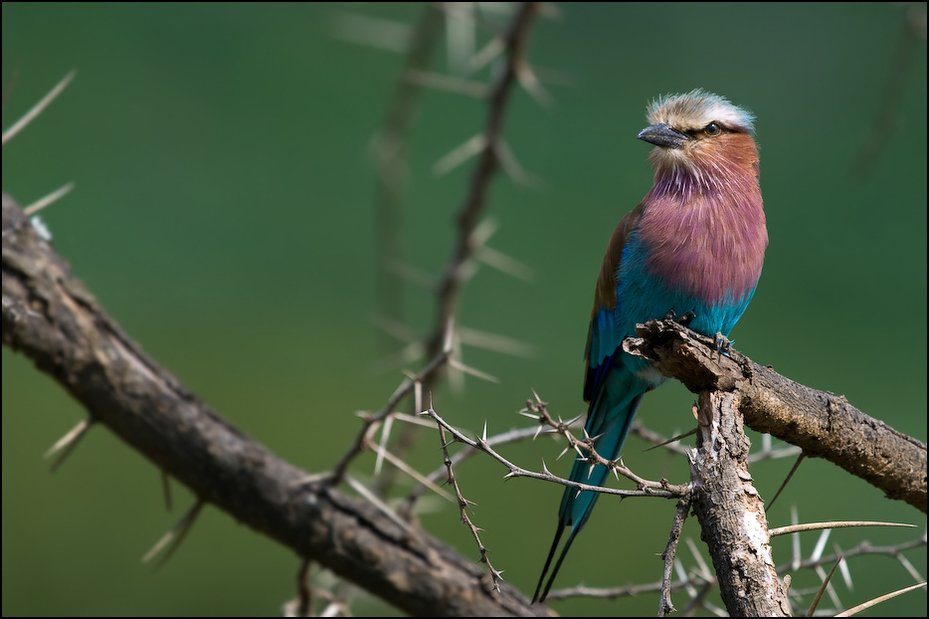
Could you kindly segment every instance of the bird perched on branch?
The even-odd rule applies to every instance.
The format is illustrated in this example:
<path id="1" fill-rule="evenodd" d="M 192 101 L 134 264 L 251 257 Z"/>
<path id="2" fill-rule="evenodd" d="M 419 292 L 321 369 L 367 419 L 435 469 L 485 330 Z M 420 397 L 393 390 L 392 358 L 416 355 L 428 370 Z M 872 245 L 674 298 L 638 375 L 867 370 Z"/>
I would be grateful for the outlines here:
<path id="1" fill-rule="evenodd" d="M 587 344 L 584 398 L 589 404 L 585 433 L 593 439 L 595 451 L 605 459 L 616 460 L 644 394 L 664 382 L 664 377 L 646 361 L 622 352 L 622 339 L 634 335 L 635 324 L 675 315 L 692 329 L 708 336 L 727 336 L 749 304 L 759 278 L 768 241 L 759 182 L 759 158 L 754 140 L 753 115 L 722 97 L 698 89 L 688 93 L 658 98 L 647 109 L 649 124 L 637 137 L 656 146 L 649 157 L 654 168 L 654 184 L 641 203 L 621 219 L 610 239 L 596 285 Z M 532 601 L 544 600 L 574 540 L 590 516 L 599 494 L 567 487 L 561 500 L 556 535 Z M 600 487 L 609 473 L 609 467 L 591 464 L 579 454 L 570 473 L 570 480 Z M 571 529 L 548 581 L 544 580 L 566 527 Z"/>

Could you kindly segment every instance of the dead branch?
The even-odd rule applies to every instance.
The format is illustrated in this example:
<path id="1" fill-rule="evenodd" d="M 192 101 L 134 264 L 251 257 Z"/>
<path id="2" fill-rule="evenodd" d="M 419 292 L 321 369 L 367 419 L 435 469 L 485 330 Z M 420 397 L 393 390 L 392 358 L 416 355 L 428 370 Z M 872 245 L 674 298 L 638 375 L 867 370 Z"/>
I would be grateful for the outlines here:
<path id="1" fill-rule="evenodd" d="M 885 492 L 888 498 L 903 501 L 927 513 L 927 445 L 854 408 L 844 397 L 810 388 L 779 375 L 770 368 L 761 366 L 734 350 L 721 354 L 716 351 L 712 339 L 701 336 L 671 321 L 650 321 L 636 330 L 640 338 L 629 338 L 623 343 L 626 352 L 654 361 L 665 375 L 679 380 L 694 393 L 709 390 L 740 393 L 739 409 L 749 427 L 802 448 L 807 456 L 824 458 Z"/>
<path id="2" fill-rule="evenodd" d="M 50 245 L 38 235 L 20 208 L 4 193 L 2 203 L 2 343 L 26 355 L 77 399 L 95 418 L 157 466 L 190 488 L 200 500 L 217 506 L 241 522 L 327 568 L 410 614 L 433 616 L 543 615 L 542 607 L 531 607 L 527 598 L 502 582 L 498 592 L 483 569 L 423 532 L 388 517 L 373 504 L 346 495 L 324 483 L 306 484 L 307 473 L 284 461 L 236 429 L 187 390 L 175 377 L 155 362 L 113 321 Z"/>

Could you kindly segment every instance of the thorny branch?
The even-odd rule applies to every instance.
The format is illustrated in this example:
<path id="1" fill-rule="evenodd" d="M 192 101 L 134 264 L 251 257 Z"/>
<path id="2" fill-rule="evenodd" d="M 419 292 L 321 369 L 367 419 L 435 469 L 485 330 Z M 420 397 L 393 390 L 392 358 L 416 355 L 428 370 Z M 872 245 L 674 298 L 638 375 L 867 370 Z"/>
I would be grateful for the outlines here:
<path id="1" fill-rule="evenodd" d="M 477 237 L 477 223 L 483 211 L 490 182 L 499 168 L 498 152 L 502 141 L 503 123 L 510 95 L 517 82 L 518 73 L 526 71 L 528 66 L 524 56 L 530 27 L 539 7 L 538 3 L 528 2 L 519 6 L 509 26 L 498 38 L 504 66 L 489 91 L 487 120 L 481 139 L 482 147 L 468 191 L 457 215 L 457 237 L 452 255 L 436 288 L 438 302 L 435 327 L 423 346 L 431 361 L 428 369 L 409 379 L 396 391 L 382 411 L 366 419 L 353 445 L 335 468 L 332 481 L 340 479 L 349 463 L 371 442 L 373 433 L 380 427 L 382 431 L 380 454 L 389 454 L 400 461 L 416 436 L 416 426 L 407 426 L 388 453 L 387 445 L 393 414 L 399 402 L 415 388 L 418 396 L 414 405 L 417 411 L 421 410 L 422 394 L 431 393 L 442 367 L 453 362 L 454 319 L 463 283 L 472 258 L 482 243 Z M 416 86 L 413 77 L 421 75 L 434 40 L 420 30 L 430 25 L 439 12 L 428 6 L 411 51 L 400 90 L 379 144 L 381 173 L 381 204 L 378 212 L 390 221 L 383 251 L 396 254 L 399 250 L 396 227 L 401 189 L 396 179 L 388 182 L 384 174 L 392 176 L 402 172 L 403 137 L 407 130 Z M 487 564 L 495 584 L 499 574 L 491 565 L 474 526 L 462 511 L 463 517 L 474 533 L 483 562 Z M 375 483 L 374 494 L 382 496 L 392 482 L 392 474 L 384 473 Z M 413 499 L 406 503 L 400 513 L 409 513 Z M 451 464 L 447 471 L 453 480 Z M 461 501 L 460 490 L 454 485 Z"/>
<path id="2" fill-rule="evenodd" d="M 433 383 L 442 367 L 449 362 L 454 317 L 466 266 L 475 251 L 475 230 L 490 179 L 507 156 L 501 133 L 507 98 L 514 80 L 526 81 L 528 69 L 523 57 L 527 30 L 537 5 L 523 4 L 502 42 L 507 64 L 491 91 L 488 120 L 470 190 L 458 216 L 459 238 L 441 282 L 436 326 L 429 340 L 431 359 L 421 371 L 402 383 L 379 413 L 367 417 L 353 445 L 331 473 L 311 478 L 280 460 L 224 422 L 153 361 L 120 330 L 47 245 L 36 238 L 27 218 L 5 194 L 3 201 L 3 342 L 33 357 L 40 367 L 54 376 L 102 422 L 164 470 L 190 486 L 201 503 L 212 502 L 244 522 L 412 614 L 455 614 L 538 613 L 542 609 L 527 607 L 527 600 L 498 581 L 499 573 L 488 563 L 495 583 L 491 595 L 481 572 L 438 542 L 404 524 L 372 496 L 367 502 L 341 495 L 331 484 L 347 478 L 347 467 L 358 453 L 373 446 L 372 433 L 390 423 L 400 402 L 413 393 L 421 411 L 422 389 Z M 660 584 L 663 609 L 670 610 L 671 569 L 674 550 L 690 497 L 685 487 L 640 479 L 616 462 L 604 460 L 593 448 L 593 437 L 576 440 L 563 422 L 553 420 L 537 397 L 537 419 L 568 439 L 569 448 L 634 480 L 640 488 L 635 491 L 606 490 L 519 468 L 497 454 L 487 436 L 472 441 L 446 423 L 431 409 L 427 412 L 459 441 L 498 460 L 509 469 L 506 477 L 527 477 L 624 496 L 682 497 L 665 555 L 665 575 Z M 709 382 L 705 370 L 682 369 L 694 351 L 686 345 L 668 344 L 661 333 L 658 344 L 645 340 L 625 343 L 672 372 L 683 371 L 681 379 L 695 390 L 745 388 L 741 401 L 755 413 L 784 395 L 764 369 L 733 353 L 743 379 L 717 376 Z M 863 422 L 899 449 L 909 460 L 922 458 L 922 485 L 897 475 L 884 487 L 874 480 L 888 472 L 850 465 L 846 469 L 925 511 L 925 445 L 867 421 Z M 852 413 L 850 424 L 862 423 L 859 412 L 828 393 L 823 399 L 830 423 Z M 813 455 L 821 436 L 806 426 L 783 431 Z M 467 502 L 454 480 L 452 461 L 446 450 L 446 466 L 464 516 Z M 433 589 L 423 592 L 413 582 L 395 583 L 398 571 L 415 582 L 419 574 Z M 486 563 L 486 553 L 473 524 L 468 521 Z M 885 551 L 899 559 L 904 548 L 898 546 Z M 306 531 L 305 523 L 314 522 L 315 531 Z M 372 555 L 386 558 L 372 565 Z M 641 335 L 655 336 L 646 326 Z M 862 545 L 860 555 L 872 550 Z M 719 356 L 717 366 L 727 365 Z"/>
<path id="3" fill-rule="evenodd" d="M 691 493 L 687 492 L 680 499 L 677 506 L 668 543 L 662 557 L 664 567 L 662 577 L 658 616 L 666 616 L 675 611 L 670 595 L 672 586 L 673 570 L 677 546 L 679 542 L 684 523 L 691 507 Z"/>
<path id="4" fill-rule="evenodd" d="M 483 212 L 491 180 L 499 168 L 499 151 L 508 102 L 519 75 L 528 66 L 525 57 L 529 29 L 539 8 L 539 2 L 526 2 L 521 5 L 507 31 L 502 37 L 502 44 L 505 56 L 505 65 L 492 88 L 488 101 L 488 115 L 484 131 L 484 147 L 476 163 L 468 192 L 457 216 L 458 233 L 452 255 L 438 287 L 438 309 L 432 334 L 427 345 L 427 356 L 432 357 L 439 350 L 444 339 L 444 330 L 455 313 L 468 264 L 475 248 L 473 234 L 479 218 Z M 431 383 L 425 383 L 425 391 L 430 391 Z"/>
<path id="5" fill-rule="evenodd" d="M 483 212 L 490 183 L 499 168 L 497 152 L 502 141 L 502 130 L 510 95 L 517 82 L 517 74 L 528 69 L 525 53 L 530 28 L 539 9 L 539 3 L 527 2 L 519 5 L 509 25 L 499 36 L 499 52 L 503 57 L 504 67 L 489 91 L 487 120 L 481 140 L 482 146 L 466 196 L 456 215 L 457 234 L 452 254 L 436 287 L 437 307 L 434 327 L 422 346 L 428 359 L 441 360 L 431 372 L 419 374 L 420 393 L 431 393 L 442 368 L 450 363 L 464 369 L 452 359 L 452 347 L 456 338 L 454 319 L 465 277 L 476 250 L 480 249 L 480 242 L 476 235 L 477 222 Z M 419 30 L 432 24 L 436 9 L 427 7 L 407 63 L 403 81 L 407 85 L 400 88 L 380 145 L 382 172 L 398 172 L 402 164 L 403 136 L 406 132 L 416 81 L 407 78 L 420 74 L 434 42 Z M 367 420 L 352 448 L 336 468 L 336 479 L 356 455 L 379 423 L 383 422 L 385 435 L 382 441 L 386 443 L 391 423 L 389 416 L 402 398 L 410 393 L 405 389 L 392 406 Z M 393 181 L 386 183 L 381 178 L 382 200 L 379 213 L 391 220 L 390 231 L 396 228 L 400 187 Z M 402 458 L 416 437 L 416 428 L 409 425 L 391 447 L 393 455 Z M 375 492 L 382 496 L 393 479 L 390 473 L 377 480 Z M 396 239 L 384 241 L 384 251 L 397 253 L 397 243 Z M 397 236 L 395 230 L 388 235 Z"/>
<path id="6" fill-rule="evenodd" d="M 625 497 L 641 497 L 646 496 L 664 498 L 676 498 L 684 493 L 685 487 L 672 485 L 666 481 L 654 482 L 639 478 L 623 467 L 619 466 L 614 462 L 602 458 L 591 448 L 590 454 L 593 462 L 611 467 L 615 471 L 623 471 L 623 475 L 635 479 L 640 486 L 639 490 L 625 490 L 589 485 L 559 477 L 549 472 L 543 463 L 543 472 L 536 472 L 525 469 L 509 461 L 491 447 L 485 437 L 470 439 L 440 416 L 431 408 L 421 413 L 434 419 L 439 426 L 452 434 L 455 441 L 460 442 L 474 449 L 482 451 L 505 466 L 508 471 L 504 479 L 523 477 L 550 482 L 574 488 L 580 491 L 593 491 Z M 578 440 L 577 444 L 585 444 Z M 569 437 L 571 432 L 565 432 Z"/>
<path id="7" fill-rule="evenodd" d="M 215 505 L 250 527 L 410 614 L 431 616 L 468 615 L 532 615 L 544 612 L 529 605 L 528 599 L 502 582 L 498 592 L 486 586 L 483 570 L 424 532 L 400 524 L 371 501 L 351 497 L 324 483 L 307 483 L 308 474 L 283 460 L 236 429 L 185 388 L 178 379 L 156 363 L 111 319 L 48 243 L 41 238 L 8 194 L 2 195 L 2 332 L 3 344 L 28 356 L 93 414 L 98 426 L 102 424 L 172 477 L 189 487 L 199 502 Z"/>
<path id="8" fill-rule="evenodd" d="M 441 440 L 444 459 L 448 480 L 454 489 L 460 513 L 461 523 L 467 525 L 479 549 L 481 560 L 487 566 L 492 578 L 494 588 L 498 589 L 501 579 L 501 572 L 495 569 L 491 563 L 487 554 L 487 549 L 481 540 L 479 533 L 479 528 L 474 525 L 467 513 L 471 502 L 462 495 L 448 451 L 448 444 L 446 440 L 445 430 L 440 424 L 438 433 Z"/>

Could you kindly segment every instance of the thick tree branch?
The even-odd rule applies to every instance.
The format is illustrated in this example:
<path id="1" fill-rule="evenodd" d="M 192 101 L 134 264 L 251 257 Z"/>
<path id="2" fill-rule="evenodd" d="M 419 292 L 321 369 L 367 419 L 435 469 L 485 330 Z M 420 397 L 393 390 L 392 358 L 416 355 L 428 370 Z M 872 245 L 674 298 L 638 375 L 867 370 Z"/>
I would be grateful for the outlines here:
<path id="1" fill-rule="evenodd" d="M 4 193 L 2 204 L 2 343 L 25 354 L 87 408 L 91 415 L 159 467 L 189 487 L 200 500 L 212 503 L 240 521 L 413 615 L 444 616 L 531 615 L 544 613 L 543 607 L 530 607 L 528 599 L 502 582 L 497 593 L 484 570 L 418 529 L 401 525 L 367 502 L 347 496 L 325 484 L 301 484 L 308 474 L 279 458 L 237 430 L 187 390 L 176 378 L 146 355 L 105 312 L 49 244 L 40 238 L 18 206 Z"/>
<path id="2" fill-rule="evenodd" d="M 749 442 L 743 431 L 742 417 L 738 408 L 738 392 L 702 391 L 699 395 L 697 449 L 689 454 L 694 512 L 701 524 L 701 538 L 706 543 L 714 565 L 722 598 L 731 616 L 758 617 L 791 616 L 791 610 L 786 587 L 778 578 L 771 548 L 763 501 L 753 486 L 748 467 Z"/>
<path id="3" fill-rule="evenodd" d="M 666 376 L 678 379 L 694 393 L 710 390 L 739 393 L 739 409 L 749 427 L 801 447 L 808 456 L 824 458 L 883 491 L 889 498 L 903 501 L 927 513 L 927 445 L 897 431 L 881 421 L 868 416 L 849 404 L 844 397 L 806 387 L 757 364 L 733 349 L 721 354 L 717 352 L 712 339 L 701 336 L 672 321 L 652 320 L 637 329 L 638 338 L 628 338 L 623 345 L 627 352 L 654 361 Z"/>

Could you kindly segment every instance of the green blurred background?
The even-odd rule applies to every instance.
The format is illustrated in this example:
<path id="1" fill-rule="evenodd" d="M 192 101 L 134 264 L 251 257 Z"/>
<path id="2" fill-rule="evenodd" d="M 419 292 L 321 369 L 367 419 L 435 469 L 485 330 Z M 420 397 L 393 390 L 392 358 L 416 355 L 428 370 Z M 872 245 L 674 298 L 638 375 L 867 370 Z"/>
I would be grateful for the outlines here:
<path id="1" fill-rule="evenodd" d="M 322 471 L 343 453 L 358 427 L 355 411 L 379 409 L 401 379 L 400 366 L 384 367 L 383 338 L 375 327 L 375 181 L 371 146 L 394 90 L 404 56 L 347 42 L 337 34 L 341 11 L 415 23 L 421 5 L 3 3 L 3 84 L 16 79 L 4 102 L 3 123 L 7 127 L 73 68 L 78 78 L 32 127 L 3 148 L 3 188 L 26 205 L 71 180 L 76 191 L 43 213 L 57 248 L 115 319 L 157 359 L 227 419 L 284 458 L 311 471 Z M 487 212 L 501 227 L 489 244 L 532 267 L 536 277 L 527 283 L 485 267 L 469 282 L 462 298 L 460 324 L 527 341 L 537 352 L 526 359 L 466 348 L 464 361 L 500 378 L 499 385 L 468 379 L 463 394 L 444 387 L 436 393 L 436 409 L 460 427 L 493 433 L 527 424 L 517 413 L 534 387 L 564 417 L 581 414 L 582 359 L 594 282 L 610 231 L 652 184 L 646 145 L 636 140 L 649 99 L 701 86 L 755 112 L 771 245 L 755 300 L 732 335 L 738 349 L 799 382 L 836 393 L 906 434 L 926 440 L 926 47 L 920 41 L 885 146 L 867 173 L 853 171 L 894 68 L 908 9 L 894 4 L 582 4 L 561 5 L 559 18 L 542 20 L 533 27 L 530 57 L 537 66 L 569 76 L 570 84 L 546 84 L 556 103 L 546 110 L 523 91 L 516 92 L 507 116 L 506 141 L 540 185 L 529 189 L 500 176 L 492 185 Z M 3 615 L 275 615 L 294 591 L 297 557 L 213 508 L 206 509 L 188 539 L 162 570 L 140 564 L 140 558 L 193 502 L 175 483 L 175 512 L 164 510 L 158 471 L 101 427 L 94 429 L 60 470 L 51 475 L 41 454 L 87 413 L 21 356 L 3 349 Z M 433 91 L 424 94 L 409 145 L 409 187 L 403 224 L 406 259 L 417 268 L 436 275 L 450 253 L 456 212 L 470 177 L 469 165 L 440 178 L 431 172 L 434 162 L 481 129 L 486 111 L 479 100 Z M 524 480 L 503 482 L 501 467 L 477 458 L 458 472 L 494 563 L 510 583 L 531 594 L 554 531 L 561 488 Z M 656 581 L 674 507 L 672 502 L 603 500 L 562 571 L 558 584 L 618 585 Z M 769 515 L 771 526 L 788 524 L 795 506 L 801 520 L 873 519 L 915 523 L 924 532 L 926 517 L 822 461 L 807 461 Z M 847 607 L 913 582 L 890 556 L 851 561 L 854 590 L 835 585 Z M 690 429 L 692 396 L 675 383 L 647 397 L 639 420 L 665 434 Z M 422 526 L 477 560 L 477 552 L 451 503 L 432 500 Z M 686 481 L 686 466 L 631 439 L 624 450 L 625 462 L 645 477 Z M 653 614 L 656 595 L 614 600 L 556 603 L 562 615 Z M 503 449 L 504 454 L 530 468 L 545 462 L 564 475 L 571 458 L 554 461 L 562 446 L 547 439 Z M 896 544 L 920 533 L 897 529 L 834 532 L 828 545 Z M 408 325 L 419 335 L 431 329 L 435 301 L 427 292 L 412 287 L 404 293 Z M 873 616 L 926 616 L 926 593 L 915 592 L 870 611 Z M 769 500 L 793 463 L 784 459 L 755 466 L 756 488 Z M 426 432 L 410 461 L 423 471 L 440 465 L 438 438 Z M 352 606 L 356 614 L 396 614 L 396 610 L 355 591 Z M 790 540 L 773 542 L 778 564 L 791 561 Z M 906 555 L 925 575 L 925 548 Z M 354 473 L 366 480 L 373 460 L 362 457 Z M 816 577 L 797 572 L 794 587 L 811 586 Z M 811 553 L 817 534 L 801 538 L 804 557 Z M 699 529 L 690 521 L 684 533 L 699 543 Z M 680 549 L 685 566 L 696 564 L 688 548 Z M 434 69 L 448 71 L 443 47 Z"/>

